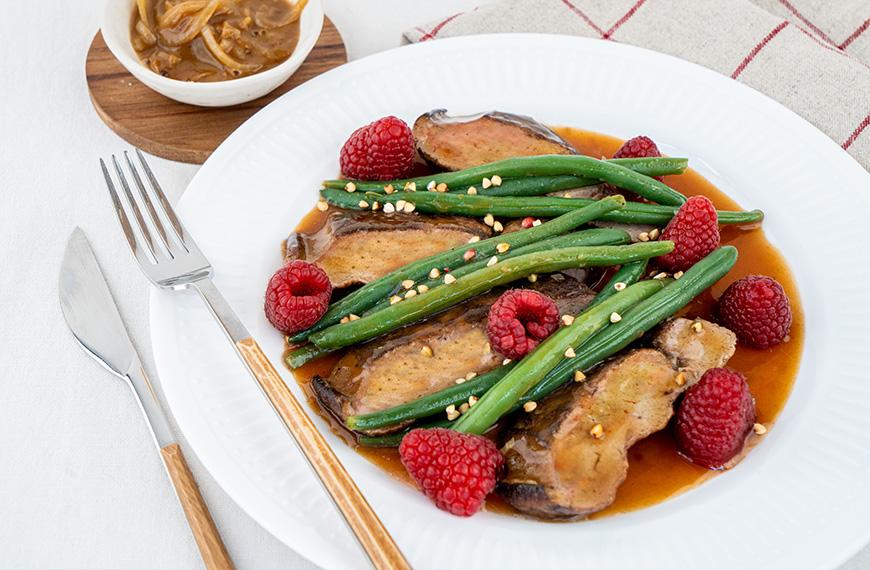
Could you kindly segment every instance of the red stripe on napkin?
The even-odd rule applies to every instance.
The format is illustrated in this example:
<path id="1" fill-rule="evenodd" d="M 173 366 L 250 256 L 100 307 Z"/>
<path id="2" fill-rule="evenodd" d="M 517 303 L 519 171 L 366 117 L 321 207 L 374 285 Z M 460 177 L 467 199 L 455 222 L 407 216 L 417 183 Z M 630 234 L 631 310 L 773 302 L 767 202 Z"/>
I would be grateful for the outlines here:
<path id="1" fill-rule="evenodd" d="M 765 46 L 779 33 L 788 26 L 789 22 L 785 20 L 778 25 L 770 32 L 755 46 L 734 71 L 731 76 L 732 79 L 736 79 Z"/>
<path id="2" fill-rule="evenodd" d="M 846 48 L 849 45 L 856 39 L 865 31 L 870 27 L 870 18 L 866 19 L 862 25 L 855 30 L 847 39 L 838 46 L 841 50 Z"/>
<path id="3" fill-rule="evenodd" d="M 465 12 L 461 12 L 453 15 L 447 18 L 439 23 L 428 33 L 421 37 L 419 41 L 425 41 L 429 40 L 434 39 L 444 26 L 457 17 L 463 14 Z"/>
<path id="4" fill-rule="evenodd" d="M 831 45 L 836 45 L 834 41 L 808 19 L 804 16 L 787 0 L 779 0 L 780 4 L 789 10 L 793 15 L 799 19 L 816 34 Z"/>
<path id="5" fill-rule="evenodd" d="M 608 31 L 604 33 L 602 37 L 605 39 L 609 39 L 616 30 L 630 19 L 640 7 L 644 4 L 646 0 L 639 0 L 635 5 L 612 26 Z"/>
<path id="6" fill-rule="evenodd" d="M 573 12 L 582 19 L 588 25 L 600 35 L 604 36 L 605 32 L 590 19 L 587 15 L 568 0 L 561 0 L 565 6 L 566 6 Z"/>
<path id="7" fill-rule="evenodd" d="M 870 123 L 870 113 L 868 116 L 864 118 L 858 126 L 844 143 L 841 145 L 844 150 L 848 149 L 868 126 Z"/>

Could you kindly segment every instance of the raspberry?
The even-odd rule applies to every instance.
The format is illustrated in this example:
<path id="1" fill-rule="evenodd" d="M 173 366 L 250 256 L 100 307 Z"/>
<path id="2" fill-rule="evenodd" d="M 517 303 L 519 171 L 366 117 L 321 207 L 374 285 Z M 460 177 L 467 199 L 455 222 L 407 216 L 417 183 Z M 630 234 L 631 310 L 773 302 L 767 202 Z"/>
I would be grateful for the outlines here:
<path id="1" fill-rule="evenodd" d="M 784 341 L 788 335 L 792 321 L 792 316 L 789 299 L 780 283 L 770 277 L 758 275 L 751 275 L 734 282 L 725 291 L 719 300 L 718 309 L 718 317 L 722 324 L 734 331 L 741 342 L 759 348 L 768 348 Z"/>
<path id="2" fill-rule="evenodd" d="M 697 384 L 688 389 L 677 413 L 676 424 L 676 436 L 679 450 L 692 462 L 710 469 L 721 469 L 741 451 L 756 419 L 755 404 L 744 376 L 738 372 L 725 368 L 714 368 L 706 371 Z"/>
<path id="3" fill-rule="evenodd" d="M 655 142 L 647 136 L 637 136 L 627 140 L 623 144 L 614 154 L 612 158 L 633 158 L 660 157 L 661 154 Z M 608 183 L 603 183 L 602 188 L 608 192 L 620 192 L 620 189 Z M 661 181 L 663 177 L 657 177 L 654 179 Z"/>
<path id="4" fill-rule="evenodd" d="M 444 428 L 414 429 L 404 436 L 399 447 L 401 462 L 426 496 L 433 500 L 438 508 L 459 516 L 471 516 L 481 508 L 488 494 L 495 488 L 497 477 L 505 461 L 492 441 L 478 435 L 464 433 Z"/>
<path id="5" fill-rule="evenodd" d="M 318 321 L 327 310 L 332 291 L 332 286 L 326 273 L 316 265 L 300 260 L 295 260 L 278 270 L 271 278 L 267 287 L 265 299 L 265 314 L 273 326 L 285 334 L 291 334 L 309 328 Z"/>
<path id="6" fill-rule="evenodd" d="M 534 226 L 535 218 L 531 217 L 526 217 L 522 220 L 521 225 L 522 229 L 526 229 L 530 228 Z"/>
<path id="7" fill-rule="evenodd" d="M 536 347 L 539 342 L 551 334 L 559 327 L 559 310 L 552 299 L 534 290 L 522 289 L 513 289 L 503 293 L 490 309 L 488 314 L 487 333 L 492 349 L 510 359 L 519 359 Z"/>
<path id="8" fill-rule="evenodd" d="M 340 165 L 342 173 L 348 177 L 366 180 L 386 180 L 404 177 L 410 173 L 414 163 L 415 153 L 415 144 L 411 130 L 405 122 L 393 116 L 388 116 L 373 122 L 356 130 L 345 143 L 340 152 Z"/>
<path id="9" fill-rule="evenodd" d="M 659 265 L 665 269 L 674 272 L 687 270 L 718 247 L 720 242 L 720 234 L 718 224 L 718 215 L 712 202 L 704 196 L 692 196 L 680 208 L 662 233 L 661 239 L 674 241 L 675 246 L 673 251 L 663 256 L 658 258 Z"/>

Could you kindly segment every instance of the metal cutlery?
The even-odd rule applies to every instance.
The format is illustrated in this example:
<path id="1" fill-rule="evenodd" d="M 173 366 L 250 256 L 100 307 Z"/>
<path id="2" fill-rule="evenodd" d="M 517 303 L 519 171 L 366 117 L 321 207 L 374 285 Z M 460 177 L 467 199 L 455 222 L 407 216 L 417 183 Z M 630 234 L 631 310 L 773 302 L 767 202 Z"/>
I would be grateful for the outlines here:
<path id="1" fill-rule="evenodd" d="M 212 281 L 213 268 L 178 219 L 142 153 L 137 148 L 136 153 L 147 183 L 147 188 L 136 166 L 125 151 L 124 156 L 144 212 L 137 202 L 123 168 L 114 155 L 111 160 L 113 169 L 124 195 L 118 189 L 105 162 L 100 160 L 102 169 L 120 225 L 135 258 L 146 277 L 157 287 L 172 290 L 194 289 L 204 301 L 286 428 L 297 444 L 374 566 L 379 569 L 404 569 L 410 566 L 394 541 L 345 469 L 275 369 Z"/>
<path id="2" fill-rule="evenodd" d="M 170 426 L 123 323 L 113 298 L 90 245 L 83 231 L 77 227 L 69 238 L 61 268 L 59 282 L 59 295 L 62 312 L 69 327 L 84 350 L 112 373 L 130 385 L 149 426 L 196 541 L 206 567 L 215 570 L 233 569 L 233 565 Z"/>

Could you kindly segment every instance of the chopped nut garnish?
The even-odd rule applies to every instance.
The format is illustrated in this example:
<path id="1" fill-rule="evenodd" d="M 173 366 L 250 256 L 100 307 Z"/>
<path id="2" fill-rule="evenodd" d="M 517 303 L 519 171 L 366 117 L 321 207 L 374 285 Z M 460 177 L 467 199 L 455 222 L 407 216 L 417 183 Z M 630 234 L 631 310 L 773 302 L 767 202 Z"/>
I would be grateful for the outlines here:
<path id="1" fill-rule="evenodd" d="M 452 404 L 446 407 L 447 418 L 451 421 L 454 420 L 460 416 L 460 412 L 456 410 L 456 406 Z"/>
<path id="2" fill-rule="evenodd" d="M 676 377 L 675 379 L 675 383 L 679 386 L 684 386 L 686 382 L 685 372 L 679 372 Z"/>
<path id="3" fill-rule="evenodd" d="M 407 182 L 404 186 L 404 190 L 408 192 L 415 192 L 416 190 L 416 183 L 414 182 Z"/>
<path id="4" fill-rule="evenodd" d="M 576 357 L 576 353 L 572 347 L 568 347 L 563 355 L 567 358 L 572 358 Z"/>
<path id="5" fill-rule="evenodd" d="M 412 289 L 406 292 L 404 298 L 406 299 L 411 298 L 417 295 L 417 291 Z"/>
<path id="6" fill-rule="evenodd" d="M 345 186 L 345 190 L 350 193 L 351 193 L 355 192 L 357 188 L 356 184 L 352 182 L 348 182 Z"/>
<path id="7" fill-rule="evenodd" d="M 454 404 L 449 404 L 445 409 L 445 410 L 448 414 L 452 412 L 453 411 L 455 411 L 456 407 Z"/>
<path id="8" fill-rule="evenodd" d="M 436 188 L 436 182 L 433 180 L 427 184 L 427 190 L 432 191 L 434 191 Z"/>
<path id="9" fill-rule="evenodd" d="M 384 186 L 384 190 L 386 194 L 390 194 L 394 192 L 395 191 L 393 185 L 389 184 L 391 185 L 386 185 Z"/>
<path id="10" fill-rule="evenodd" d="M 428 285 L 422 284 L 417 287 L 418 292 L 422 294 L 423 293 L 427 292 L 429 289 Z"/>
<path id="11" fill-rule="evenodd" d="M 497 187 L 501 185 L 502 183 L 502 178 L 498 175 L 495 175 L 490 178 L 492 185 Z"/>
<path id="12" fill-rule="evenodd" d="M 402 298 L 396 295 L 393 296 L 389 298 L 391 306 L 392 305 L 397 303 L 401 301 L 403 299 Z"/>
<path id="13" fill-rule="evenodd" d="M 327 202 L 324 200 L 318 200 L 317 204 L 316 206 L 318 210 L 323 212 L 327 211 L 329 206 Z"/>
<path id="14" fill-rule="evenodd" d="M 488 178 L 483 178 L 482 181 L 482 188 L 487 189 L 492 186 L 492 181 Z"/>
<path id="15" fill-rule="evenodd" d="M 602 439 L 605 434 L 603 426 L 600 423 L 593 426 L 590 431 L 590 435 L 596 439 Z"/>
<path id="16" fill-rule="evenodd" d="M 355 314 L 349 314 L 348 317 L 349 321 L 355 321 L 360 319 L 360 316 L 359 316 Z"/>
<path id="17" fill-rule="evenodd" d="M 574 381 L 577 382 L 581 382 L 585 380 L 586 379 L 586 375 L 580 370 L 576 370 L 574 373 Z"/>
<path id="18" fill-rule="evenodd" d="M 476 377 L 477 375 L 478 374 L 474 372 L 470 372 L 465 376 L 466 380 L 470 380 Z"/>
<path id="19" fill-rule="evenodd" d="M 432 268 L 429 273 L 428 275 L 430 279 L 436 279 L 441 275 L 440 271 L 436 268 Z"/>
<path id="20" fill-rule="evenodd" d="M 502 365 L 504 366 L 509 364 L 513 361 L 509 358 L 505 358 L 504 360 L 503 358 Z"/>
<path id="21" fill-rule="evenodd" d="M 493 224 L 493 230 L 498 233 L 503 231 L 503 226 L 501 222 L 497 221 L 496 220 Z"/>
<path id="22" fill-rule="evenodd" d="M 465 413 L 470 409 L 470 405 L 466 402 L 460 405 L 459 409 L 460 413 Z"/>
<path id="23" fill-rule="evenodd" d="M 529 401 L 522 405 L 525 412 L 530 412 L 534 411 L 537 407 L 537 403 L 534 401 Z"/>
<path id="24" fill-rule="evenodd" d="M 616 312 L 612 312 L 609 319 L 611 323 L 616 323 L 621 321 L 622 319 L 621 315 Z"/>
<path id="25" fill-rule="evenodd" d="M 510 244 L 506 243 L 507 242 L 503 242 L 498 244 L 497 243 L 496 250 L 498 253 L 506 253 L 510 248 Z"/>
<path id="26" fill-rule="evenodd" d="M 358 202 L 358 206 L 363 209 L 368 208 L 369 204 L 367 201 L 363 200 L 362 200 Z"/>
<path id="27" fill-rule="evenodd" d="M 456 279 L 453 275 L 449 274 L 448 274 L 444 276 L 444 283 L 446 284 L 450 284 L 455 283 Z"/>
<path id="28" fill-rule="evenodd" d="M 767 433 L 767 427 L 760 423 L 755 423 L 753 426 L 753 430 L 756 435 L 763 435 Z"/>
<path id="29" fill-rule="evenodd" d="M 676 280 L 679 280 L 684 274 L 684 272 L 683 271 L 679 271 L 673 274 L 673 278 Z"/>
<path id="30" fill-rule="evenodd" d="M 654 276 L 653 279 L 659 280 L 667 277 L 667 273 L 665 272 L 660 272 Z"/>
<path id="31" fill-rule="evenodd" d="M 385 203 L 383 209 L 384 213 L 391 213 L 395 212 L 395 208 L 394 204 L 390 203 Z"/>
<path id="32" fill-rule="evenodd" d="M 696 321 L 692 324 L 691 328 L 695 333 L 699 333 L 703 331 L 703 325 L 700 321 Z"/>
<path id="33" fill-rule="evenodd" d="M 464 377 L 459 377 L 461 378 L 458 378 L 454 381 L 456 385 L 462 384 L 467 381 L 466 380 Z"/>
<path id="34" fill-rule="evenodd" d="M 448 188 L 447 184 L 442 182 L 436 185 L 436 191 L 442 193 L 446 192 Z"/>
<path id="35" fill-rule="evenodd" d="M 478 193 L 477 189 L 473 186 L 472 186 L 468 188 L 467 193 L 469 195 L 477 195 Z"/>
<path id="36" fill-rule="evenodd" d="M 638 240 L 642 242 L 646 242 L 650 240 L 650 238 L 649 233 L 645 232 L 643 232 L 638 235 Z"/>
<path id="37" fill-rule="evenodd" d="M 654 229 L 650 231 L 648 235 L 650 240 L 655 240 L 659 237 L 661 233 L 659 229 L 658 228 L 654 228 Z"/>
<path id="38" fill-rule="evenodd" d="M 395 207 L 397 211 L 403 211 L 407 203 L 405 200 L 399 200 L 395 203 Z"/>
<path id="39" fill-rule="evenodd" d="M 543 222 L 539 219 L 535 219 L 532 223 L 532 226 L 535 227 L 540 226 L 542 223 Z"/>
<path id="40" fill-rule="evenodd" d="M 534 283 L 537 282 L 538 278 L 538 275 L 533 273 L 528 276 L 527 279 L 530 283 Z"/>
<path id="41" fill-rule="evenodd" d="M 475 243 L 480 241 L 480 237 L 478 236 L 472 236 L 468 241 L 468 243 Z"/>
<path id="42" fill-rule="evenodd" d="M 469 397 L 468 402 L 469 406 L 472 407 L 479 401 L 479 398 L 473 395 Z"/>
<path id="43" fill-rule="evenodd" d="M 376 201 L 372 203 L 372 210 L 375 211 L 379 209 L 380 209 L 380 203 Z"/>
<path id="44" fill-rule="evenodd" d="M 414 287 L 415 283 L 413 280 L 409 279 L 401 281 L 401 286 L 405 289 L 410 289 Z"/>
<path id="45" fill-rule="evenodd" d="M 493 226 L 495 220 L 492 214 L 489 213 L 484 216 L 483 220 L 485 224 L 489 226 Z"/>
<path id="46" fill-rule="evenodd" d="M 498 262 L 498 260 L 497 256 L 492 256 L 488 261 L 486 265 L 488 266 L 486 267 L 490 267 L 494 265 Z"/>
<path id="47" fill-rule="evenodd" d="M 618 282 L 614 284 L 614 289 L 617 291 L 621 291 L 625 289 L 627 285 L 623 282 Z"/>
<path id="48" fill-rule="evenodd" d="M 491 344 L 488 342 L 487 341 L 484 345 L 484 353 L 487 354 L 491 353 Z"/>
<path id="49" fill-rule="evenodd" d="M 463 254 L 463 258 L 466 262 L 471 260 L 472 259 L 476 256 L 476 251 L 473 249 L 469 249 Z"/>
<path id="50" fill-rule="evenodd" d="M 340 324 L 344 324 L 348 322 L 349 322 L 349 317 L 346 316 L 340 319 Z"/>
<path id="51" fill-rule="evenodd" d="M 429 357 L 435 356 L 434 355 L 432 348 L 427 345 L 424 345 L 421 349 L 420 353 L 424 356 Z"/>
<path id="52" fill-rule="evenodd" d="M 566 314 L 561 317 L 561 319 L 562 323 L 566 326 L 568 326 L 572 325 L 575 320 L 575 317 L 571 315 L 567 314 Z"/>
<path id="53" fill-rule="evenodd" d="M 404 210 L 406 213 L 410 213 L 414 211 L 416 207 L 414 203 L 408 202 L 405 205 Z"/>

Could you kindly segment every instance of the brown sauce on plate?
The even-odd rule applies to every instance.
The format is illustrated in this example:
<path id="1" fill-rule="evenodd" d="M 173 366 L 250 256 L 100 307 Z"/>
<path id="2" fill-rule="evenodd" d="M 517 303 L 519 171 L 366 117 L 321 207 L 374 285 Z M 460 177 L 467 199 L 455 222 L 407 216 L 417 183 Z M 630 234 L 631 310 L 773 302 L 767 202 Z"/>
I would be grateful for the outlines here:
<path id="1" fill-rule="evenodd" d="M 715 301 L 731 282 L 749 274 L 763 274 L 778 279 L 791 299 L 794 320 L 789 340 L 778 346 L 764 351 L 739 345 L 728 366 L 742 372 L 747 378 L 756 402 L 758 421 L 770 428 L 785 405 L 798 372 L 804 341 L 804 318 L 796 283 L 783 256 L 766 238 L 761 228 L 743 229 L 731 226 L 722 226 L 722 243 L 736 246 L 739 251 L 738 261 L 729 274 L 692 302 L 681 314 L 691 317 L 702 317 L 715 320 L 712 313 Z M 696 466 L 682 458 L 677 451 L 669 429 L 665 429 L 635 444 L 629 451 L 629 469 L 627 478 L 618 490 L 615 502 L 605 509 L 589 517 L 596 518 L 632 511 L 656 504 L 698 485 L 717 473 Z M 339 434 L 363 456 L 395 478 L 412 484 L 400 461 L 396 450 L 357 447 L 351 436 L 327 413 L 320 409 L 310 388 L 310 380 L 315 375 L 328 375 L 338 356 L 328 356 L 295 370 L 295 377 L 306 393 L 313 408 L 330 421 L 334 431 Z M 706 195 L 721 210 L 739 210 L 743 208 L 690 168 L 683 175 L 665 177 L 665 183 L 687 195 Z M 624 141 L 607 135 L 573 128 L 555 128 L 556 132 L 583 154 L 596 157 L 611 156 Z M 325 215 L 315 209 L 304 218 L 296 231 L 314 231 L 324 222 Z M 519 514 L 497 495 L 492 495 L 486 502 L 486 510 L 507 514 Z M 750 445 L 758 444 L 764 439 L 753 436 Z"/>

